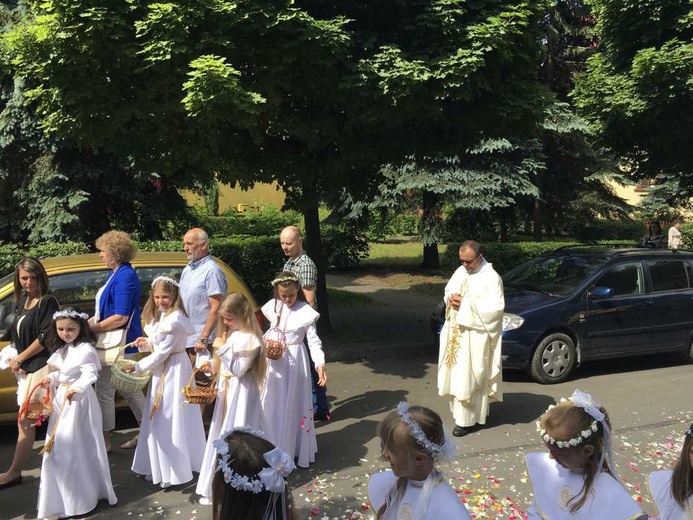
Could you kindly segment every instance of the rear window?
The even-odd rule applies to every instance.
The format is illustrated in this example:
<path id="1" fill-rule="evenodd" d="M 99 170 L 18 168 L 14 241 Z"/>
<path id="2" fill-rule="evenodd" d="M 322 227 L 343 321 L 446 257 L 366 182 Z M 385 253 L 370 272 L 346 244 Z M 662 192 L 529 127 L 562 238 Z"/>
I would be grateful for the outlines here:
<path id="1" fill-rule="evenodd" d="M 687 263 L 683 261 L 679 260 L 674 261 L 670 260 L 658 260 L 656 261 L 646 261 L 650 274 L 653 288 L 653 292 L 658 292 L 685 289 L 690 288 Z"/>

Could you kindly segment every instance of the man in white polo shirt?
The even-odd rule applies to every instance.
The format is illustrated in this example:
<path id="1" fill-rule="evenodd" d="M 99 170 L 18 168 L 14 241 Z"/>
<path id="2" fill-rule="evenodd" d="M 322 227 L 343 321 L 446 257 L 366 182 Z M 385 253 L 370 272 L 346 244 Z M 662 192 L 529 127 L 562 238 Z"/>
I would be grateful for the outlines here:
<path id="1" fill-rule="evenodd" d="M 223 298 L 226 294 L 228 282 L 224 273 L 211 256 L 208 247 L 208 234 L 200 228 L 193 228 L 184 235 L 184 250 L 190 262 L 182 271 L 180 282 L 181 296 L 186 310 L 195 327 L 195 334 L 188 337 L 187 347 L 202 351 L 213 341 L 217 320 L 217 312 Z"/>

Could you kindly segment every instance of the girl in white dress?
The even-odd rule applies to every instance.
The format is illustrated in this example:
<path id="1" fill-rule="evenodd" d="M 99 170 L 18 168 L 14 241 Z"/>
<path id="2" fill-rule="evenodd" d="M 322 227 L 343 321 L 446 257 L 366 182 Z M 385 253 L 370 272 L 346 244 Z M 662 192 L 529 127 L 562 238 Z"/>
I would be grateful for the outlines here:
<path id="1" fill-rule="evenodd" d="M 241 427 L 229 432 L 225 432 L 214 443 L 218 456 L 213 483 L 213 520 L 294 520 L 291 493 L 285 478 L 295 469 L 293 458 L 265 439 L 263 432 Z"/>
<path id="2" fill-rule="evenodd" d="M 411 407 L 405 402 L 400 402 L 395 411 L 391 412 L 379 425 L 378 431 L 381 441 L 382 459 L 390 463 L 391 470 L 374 474 L 370 479 L 368 487 L 369 498 L 379 520 L 435 520 L 450 519 L 463 520 L 471 518 L 465 506 L 441 473 L 435 467 L 435 461 L 450 461 L 455 454 L 450 439 L 445 437 L 442 421 L 438 414 L 427 408 L 416 406 Z"/>
<path id="3" fill-rule="evenodd" d="M 558 405 L 550 407 L 537 422 L 537 428 L 547 448 L 549 453 L 531 453 L 526 456 L 527 470 L 534 489 L 534 501 L 527 511 L 529 519 L 577 520 L 644 520 L 648 517 L 619 481 L 613 459 L 611 426 L 606 410 L 587 393 L 575 390 L 570 400 L 562 399 Z"/>
<path id="4" fill-rule="evenodd" d="M 142 351 L 152 350 L 151 354 L 124 370 L 140 374 L 152 369 L 152 373 L 140 431 L 140 439 L 137 445 L 132 466 L 132 470 L 164 488 L 189 482 L 193 479 L 193 472 L 200 472 L 205 445 L 205 438 L 200 406 L 186 404 L 181 391 L 187 384 L 192 374 L 192 368 L 186 352 L 187 337 L 195 331 L 186 313 L 180 296 L 178 283 L 170 277 L 161 276 L 154 279 L 150 297 L 143 311 L 143 318 L 149 323 L 144 327 L 148 338 L 142 337 L 135 339 L 135 345 Z"/>
<path id="5" fill-rule="evenodd" d="M 648 476 L 648 483 L 651 495 L 659 513 L 659 520 L 685 520 L 693 518 L 693 423 L 686 432 L 681 452 L 673 470 L 654 471 Z"/>
<path id="6" fill-rule="evenodd" d="M 218 393 L 210 426 L 202 467 L 195 492 L 202 496 L 199 503 L 209 506 L 212 502 L 212 479 L 216 470 L 217 451 L 213 444 L 222 433 L 238 427 L 244 427 L 261 430 L 266 427 L 260 399 L 260 389 L 264 380 L 266 368 L 266 359 L 263 352 L 262 333 L 257 319 L 249 302 L 245 296 L 239 293 L 231 293 L 224 298 L 219 310 L 218 336 L 212 346 L 214 356 L 212 362 L 207 362 L 201 366 L 202 371 L 218 373 L 217 387 Z"/>
<path id="7" fill-rule="evenodd" d="M 102 418 L 99 404 L 93 386 L 101 366 L 93 345 L 96 339 L 89 326 L 87 315 L 68 308 L 53 314 L 54 328 L 47 342 L 52 353 L 48 361 L 51 371 L 41 382 L 41 386 L 54 388 L 54 410 L 49 420 L 40 476 L 38 507 L 38 518 L 60 515 L 65 516 L 83 515 L 94 509 L 100 499 L 106 499 L 113 506 L 117 501 L 112 484 L 105 443 L 102 433 Z"/>
<path id="8" fill-rule="evenodd" d="M 325 368 L 325 360 L 321 342 L 316 331 L 316 324 L 319 314 L 305 301 L 298 277 L 291 272 L 280 272 L 272 282 L 275 297 L 262 307 L 262 311 L 274 329 L 284 331 L 286 342 L 282 358 L 269 360 L 265 386 L 262 396 L 262 403 L 266 418 L 269 438 L 276 446 L 298 459 L 297 466 L 306 467 L 315 460 L 317 445 L 313 417 L 313 409 L 311 379 L 308 355 L 303 344 L 306 338 L 318 375 L 317 385 L 325 386 L 327 379 Z"/>

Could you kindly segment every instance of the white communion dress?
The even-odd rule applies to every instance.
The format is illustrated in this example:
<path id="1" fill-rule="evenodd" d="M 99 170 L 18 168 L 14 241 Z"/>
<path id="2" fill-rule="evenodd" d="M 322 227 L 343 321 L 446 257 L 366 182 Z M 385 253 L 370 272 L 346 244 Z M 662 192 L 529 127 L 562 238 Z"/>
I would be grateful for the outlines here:
<path id="1" fill-rule="evenodd" d="M 570 512 L 570 500 L 581 492 L 584 482 L 584 477 L 561 466 L 546 453 L 528 453 L 525 459 L 527 470 L 533 487 L 534 501 L 527 511 L 529 520 L 543 519 L 549 520 L 646 520 L 647 516 L 625 488 L 613 476 L 606 472 L 601 472 L 595 479 L 589 496 L 581 508 L 575 512 Z"/>
<path id="2" fill-rule="evenodd" d="M 264 415 L 261 407 L 260 390 L 254 375 L 250 370 L 261 351 L 261 344 L 259 338 L 251 333 L 235 331 L 215 353 L 220 359 L 221 364 L 217 383 L 218 395 L 216 399 L 201 470 L 195 493 L 207 498 L 212 497 L 212 481 L 216 469 L 217 451 L 213 444 L 222 434 L 240 426 L 264 431 L 265 427 Z"/>
<path id="3" fill-rule="evenodd" d="M 60 515 L 70 516 L 86 514 L 95 508 L 100 499 L 107 499 L 110 505 L 116 504 L 117 500 L 112 484 L 108 459 L 102 431 L 102 416 L 93 385 L 101 368 L 97 353 L 91 344 L 83 343 L 65 345 L 49 357 L 48 363 L 52 370 L 48 376 L 54 389 L 54 409 L 48 424 L 46 443 L 52 443 L 51 450 L 43 455 L 40 479 L 38 505 L 38 518 Z M 67 390 L 77 390 L 70 403 L 64 401 Z"/>
<path id="4" fill-rule="evenodd" d="M 271 300 L 262 307 L 262 312 L 272 325 L 276 325 L 285 332 L 286 340 L 286 347 L 283 357 L 277 360 L 268 360 L 268 371 L 262 398 L 262 404 L 267 422 L 267 436 L 276 446 L 297 459 L 297 466 L 308 467 L 310 463 L 314 462 L 317 445 L 313 416 L 313 405 L 309 359 L 303 343 L 306 337 L 311 355 L 316 367 L 326 364 L 321 342 L 316 332 L 316 324 L 319 314 L 305 302 L 297 301 L 291 309 L 285 306 L 278 300 Z"/>
<path id="5" fill-rule="evenodd" d="M 391 508 L 384 513 L 382 520 L 467 520 L 471 518 L 467 509 L 448 482 L 441 475 L 431 492 L 425 512 L 421 517 L 415 516 L 424 485 L 424 481 L 417 481 L 408 479 L 404 493 L 395 508 Z M 371 476 L 368 487 L 369 499 L 375 513 L 386 503 L 386 498 L 391 489 L 396 485 L 398 479 L 391 470 L 387 470 Z"/>
<path id="6" fill-rule="evenodd" d="M 657 508 L 659 516 L 655 517 L 659 520 L 690 520 L 693 516 L 693 496 L 689 496 L 685 506 L 682 506 L 676 502 L 671 492 L 671 482 L 673 471 L 671 470 L 653 471 L 648 477 L 648 486 L 653 500 Z"/>
<path id="7" fill-rule="evenodd" d="M 194 330 L 192 323 L 180 310 L 174 310 L 157 321 L 152 321 L 144 328 L 151 342 L 153 353 L 134 364 L 138 373 L 153 370 L 142 419 L 139 441 L 135 452 L 132 470 L 141 475 L 150 476 L 154 484 L 173 485 L 187 483 L 193 479 L 193 472 L 200 472 L 205 445 L 205 434 L 199 405 L 186 403 L 182 391 L 192 377 L 192 367 L 186 351 L 187 338 Z"/>

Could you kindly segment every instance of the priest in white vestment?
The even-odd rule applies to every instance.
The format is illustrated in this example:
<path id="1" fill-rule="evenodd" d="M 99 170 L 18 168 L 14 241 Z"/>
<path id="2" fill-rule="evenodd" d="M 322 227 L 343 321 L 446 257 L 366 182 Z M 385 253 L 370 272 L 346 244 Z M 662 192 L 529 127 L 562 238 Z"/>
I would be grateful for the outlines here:
<path id="1" fill-rule="evenodd" d="M 480 244 L 474 241 L 465 241 L 458 252 L 462 265 L 455 272 L 445 287 L 446 320 L 441 332 L 438 371 L 438 392 L 440 396 L 449 396 L 451 409 L 456 425 L 452 435 L 463 436 L 470 432 L 476 424 L 485 425 L 490 402 L 502 401 L 501 342 L 504 302 L 502 279 L 483 257 Z"/>

